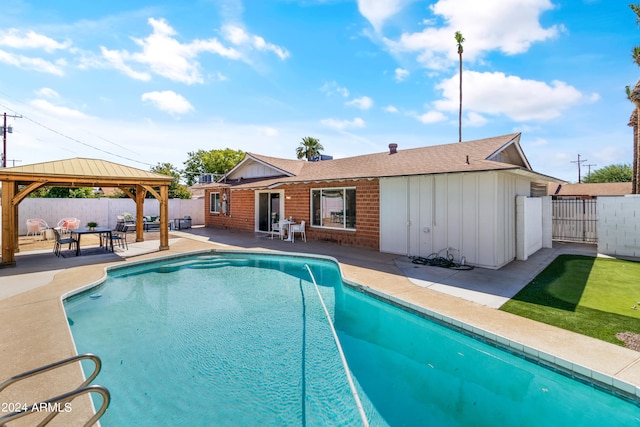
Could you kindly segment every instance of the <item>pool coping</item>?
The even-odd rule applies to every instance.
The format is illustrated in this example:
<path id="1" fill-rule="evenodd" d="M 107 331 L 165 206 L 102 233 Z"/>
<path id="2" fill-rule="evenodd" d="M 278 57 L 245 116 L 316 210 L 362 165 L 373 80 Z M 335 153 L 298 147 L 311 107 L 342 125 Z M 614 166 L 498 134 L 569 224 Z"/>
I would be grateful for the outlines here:
<path id="1" fill-rule="evenodd" d="M 621 395 L 640 399 L 640 353 L 487 307 L 414 285 L 394 264 L 375 270 L 362 265 L 341 261 L 333 256 L 272 250 L 261 248 L 245 248 L 187 239 L 172 245 L 171 250 L 142 255 L 131 261 L 102 263 L 71 268 L 58 273 L 45 285 L 0 301 L 0 323 L 5 325 L 0 351 L 0 378 L 7 378 L 20 372 L 77 354 L 63 307 L 63 299 L 103 282 L 109 268 L 204 252 L 263 252 L 329 259 L 337 262 L 344 281 L 353 287 L 402 305 L 449 324 L 460 330 L 475 334 L 498 343 L 504 347 L 546 364 L 553 364 L 580 378 L 589 379 L 610 389 L 622 391 Z M 27 390 L 17 390 L 36 400 L 43 390 L 49 390 L 47 397 L 65 385 L 83 382 L 84 376 L 78 364 L 73 371 L 58 375 L 53 375 Z M 7 393 L 2 400 L 15 398 L 15 393 Z M 79 409 L 71 418 L 79 418 L 83 412 Z M 38 353 L 28 350 L 38 348 Z M 99 375 L 94 383 L 100 383 Z"/>

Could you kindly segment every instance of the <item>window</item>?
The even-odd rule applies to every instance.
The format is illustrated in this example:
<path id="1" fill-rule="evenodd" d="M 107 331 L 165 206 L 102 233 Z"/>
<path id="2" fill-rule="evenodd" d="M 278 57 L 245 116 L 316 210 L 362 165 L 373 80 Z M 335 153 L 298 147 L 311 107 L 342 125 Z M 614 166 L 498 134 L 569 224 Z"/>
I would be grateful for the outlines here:
<path id="1" fill-rule="evenodd" d="M 327 188 L 325 189 L 315 189 L 311 190 L 311 200 L 312 226 L 331 228 L 346 229 L 355 229 L 356 225 L 356 188 Z"/>
<path id="2" fill-rule="evenodd" d="M 220 193 L 210 193 L 210 213 L 220 213 Z"/>

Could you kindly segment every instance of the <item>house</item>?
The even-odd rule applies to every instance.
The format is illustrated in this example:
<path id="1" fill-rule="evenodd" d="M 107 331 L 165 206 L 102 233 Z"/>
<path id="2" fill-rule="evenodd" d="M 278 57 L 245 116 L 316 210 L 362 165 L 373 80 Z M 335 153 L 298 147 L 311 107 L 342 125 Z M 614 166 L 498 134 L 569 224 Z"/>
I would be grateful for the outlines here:
<path id="1" fill-rule="evenodd" d="M 632 182 L 609 182 L 607 183 L 582 183 L 576 184 L 558 183 L 549 184 L 547 193 L 555 199 L 591 199 L 604 196 L 622 196 L 632 194 Z"/>
<path id="2" fill-rule="evenodd" d="M 295 222 L 306 221 L 306 238 L 375 249 L 383 252 L 422 256 L 448 249 L 458 259 L 463 255 L 468 263 L 489 268 L 500 268 L 517 257 L 517 245 L 527 241 L 523 236 L 517 237 L 517 225 L 524 226 L 530 222 L 535 224 L 534 251 L 542 247 L 542 211 L 516 221 L 516 197 L 546 196 L 547 183 L 563 181 L 534 172 L 521 149 L 520 132 L 487 139 L 410 149 L 398 149 L 397 144 L 390 144 L 388 152 L 311 162 L 278 158 L 250 153 L 223 178 L 205 186 L 205 226 L 269 233 L 273 222 L 292 216 Z M 548 240 L 550 245 L 550 208 L 548 208 Z"/>

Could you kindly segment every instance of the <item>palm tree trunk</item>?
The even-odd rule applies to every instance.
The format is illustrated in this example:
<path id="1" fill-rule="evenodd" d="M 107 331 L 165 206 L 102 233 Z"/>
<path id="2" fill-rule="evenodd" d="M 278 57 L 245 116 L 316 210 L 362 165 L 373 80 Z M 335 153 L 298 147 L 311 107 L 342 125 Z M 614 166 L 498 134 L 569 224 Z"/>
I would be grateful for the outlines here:
<path id="1" fill-rule="evenodd" d="M 636 109 L 636 121 L 633 127 L 634 137 L 633 158 L 632 169 L 633 167 L 632 176 L 632 194 L 640 194 L 639 182 L 640 176 L 640 131 L 639 133 L 640 125 L 640 105 Z"/>
<path id="2" fill-rule="evenodd" d="M 462 53 L 460 53 L 459 56 L 460 59 L 459 64 L 459 142 L 463 141 L 462 140 L 462 129 L 461 125 L 462 115 Z"/>

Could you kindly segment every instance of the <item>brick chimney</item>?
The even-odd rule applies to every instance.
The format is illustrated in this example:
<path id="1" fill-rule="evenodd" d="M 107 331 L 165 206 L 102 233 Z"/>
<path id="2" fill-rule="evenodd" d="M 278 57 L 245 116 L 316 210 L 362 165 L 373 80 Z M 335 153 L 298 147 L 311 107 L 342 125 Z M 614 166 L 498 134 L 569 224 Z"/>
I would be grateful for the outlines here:
<path id="1" fill-rule="evenodd" d="M 396 154 L 397 152 L 397 150 L 398 144 L 394 143 L 390 143 L 389 146 L 389 154 Z"/>

